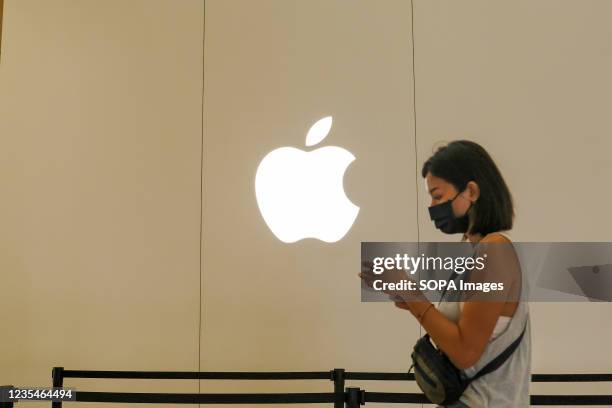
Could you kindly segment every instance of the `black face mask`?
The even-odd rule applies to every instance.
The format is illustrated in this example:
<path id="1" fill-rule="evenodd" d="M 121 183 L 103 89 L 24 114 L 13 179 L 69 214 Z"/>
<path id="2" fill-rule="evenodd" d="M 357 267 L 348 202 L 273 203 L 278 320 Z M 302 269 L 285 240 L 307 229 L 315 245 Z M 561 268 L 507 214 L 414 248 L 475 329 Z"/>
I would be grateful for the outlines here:
<path id="1" fill-rule="evenodd" d="M 468 213 L 472 206 L 471 202 L 464 216 L 459 217 L 455 217 L 453 212 L 452 203 L 459 194 L 459 192 L 454 198 L 439 204 L 428 207 L 431 220 L 434 221 L 436 228 L 447 234 L 466 233 L 469 225 L 469 218 Z"/>

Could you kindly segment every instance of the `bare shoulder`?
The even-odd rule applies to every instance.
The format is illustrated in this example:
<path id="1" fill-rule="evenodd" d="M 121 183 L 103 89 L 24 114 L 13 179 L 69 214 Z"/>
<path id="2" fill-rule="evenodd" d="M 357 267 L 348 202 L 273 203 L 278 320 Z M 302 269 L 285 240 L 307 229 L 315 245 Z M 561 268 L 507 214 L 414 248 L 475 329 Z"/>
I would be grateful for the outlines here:
<path id="1" fill-rule="evenodd" d="M 486 254 L 483 256 L 489 256 L 489 262 L 498 262 L 506 266 L 518 266 L 517 262 L 518 262 L 516 250 L 514 247 L 514 243 L 503 234 L 497 232 L 493 232 L 488 234 L 479 241 L 478 250 L 478 254 Z"/>
<path id="2" fill-rule="evenodd" d="M 485 243 L 510 243 L 513 241 L 510 241 L 507 237 L 502 234 L 497 232 L 487 234 L 485 237 L 482 238 L 480 242 Z"/>

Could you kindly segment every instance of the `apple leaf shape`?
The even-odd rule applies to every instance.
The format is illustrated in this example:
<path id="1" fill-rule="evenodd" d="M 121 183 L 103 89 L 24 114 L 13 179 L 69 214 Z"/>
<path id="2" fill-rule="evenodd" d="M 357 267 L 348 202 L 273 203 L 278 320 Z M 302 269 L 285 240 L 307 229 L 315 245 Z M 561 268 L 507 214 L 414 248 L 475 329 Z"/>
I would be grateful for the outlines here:
<path id="1" fill-rule="evenodd" d="M 332 125 L 332 116 L 328 116 L 319 120 L 312 125 L 307 134 L 306 139 L 306 146 L 313 146 L 319 143 L 328 135 Z"/>

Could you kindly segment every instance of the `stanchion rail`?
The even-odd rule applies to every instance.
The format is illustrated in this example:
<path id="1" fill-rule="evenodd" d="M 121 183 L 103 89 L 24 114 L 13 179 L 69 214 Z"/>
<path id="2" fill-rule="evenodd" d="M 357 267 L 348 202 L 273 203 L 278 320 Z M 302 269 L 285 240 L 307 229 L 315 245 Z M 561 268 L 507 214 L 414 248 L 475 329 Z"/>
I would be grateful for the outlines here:
<path id="1" fill-rule="evenodd" d="M 413 393 L 372 392 L 356 387 L 346 387 L 346 381 L 351 380 L 384 381 L 414 381 L 414 375 L 410 373 L 351 372 L 341 368 L 325 371 L 301 372 L 192 372 L 170 371 L 115 371 L 67 370 L 62 367 L 54 367 L 52 371 L 53 387 L 64 387 L 64 379 L 71 378 L 158 379 L 225 380 L 328 380 L 334 383 L 334 391 L 327 393 L 236 393 L 136 393 L 75 391 L 75 400 L 82 402 L 115 403 L 203 404 L 333 404 L 334 408 L 355 408 L 368 403 L 397 403 L 428 404 L 429 402 L 422 393 Z M 612 395 L 530 395 L 531 405 L 571 405 L 612 406 Z M 612 382 L 612 374 L 532 374 L 531 382 Z M 62 408 L 62 402 L 52 402 L 52 408 Z M 12 403 L 4 403 L 0 408 L 13 407 Z"/>

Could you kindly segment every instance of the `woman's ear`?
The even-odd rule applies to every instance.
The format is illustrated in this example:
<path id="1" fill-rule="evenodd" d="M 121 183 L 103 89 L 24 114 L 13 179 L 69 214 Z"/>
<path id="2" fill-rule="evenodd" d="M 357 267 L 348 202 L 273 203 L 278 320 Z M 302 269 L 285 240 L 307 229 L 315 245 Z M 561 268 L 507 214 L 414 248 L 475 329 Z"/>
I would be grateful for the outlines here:
<path id="1" fill-rule="evenodd" d="M 474 181 L 469 181 L 466 186 L 468 194 L 468 197 L 473 203 L 476 202 L 479 197 L 480 193 L 480 190 L 478 184 Z"/>

